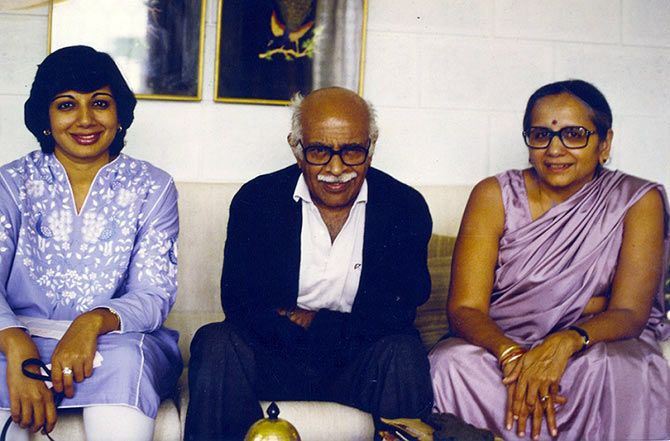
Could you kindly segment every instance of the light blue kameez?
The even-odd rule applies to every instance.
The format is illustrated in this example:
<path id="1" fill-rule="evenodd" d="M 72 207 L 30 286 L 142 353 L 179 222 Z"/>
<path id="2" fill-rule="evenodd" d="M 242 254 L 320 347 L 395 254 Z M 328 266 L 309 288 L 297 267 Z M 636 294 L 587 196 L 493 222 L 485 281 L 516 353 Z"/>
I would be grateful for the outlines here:
<path id="1" fill-rule="evenodd" d="M 161 397 L 169 394 L 182 369 L 182 363 L 177 344 L 178 333 L 161 327 L 175 300 L 176 288 L 178 220 L 176 187 L 168 174 L 146 162 L 122 154 L 98 171 L 80 212 L 76 212 L 73 195 L 65 170 L 54 155 L 35 151 L 0 168 L 0 330 L 12 327 L 23 327 L 18 315 L 55 320 L 72 320 L 82 313 L 98 307 L 107 307 L 121 317 L 121 330 L 98 338 L 98 350 L 104 359 L 102 365 L 94 369 L 93 376 L 75 385 L 75 397 L 64 400 L 61 407 L 77 407 L 93 405 L 125 405 L 137 408 L 149 417 L 155 418 Z M 43 361 L 48 364 L 57 340 L 33 336 Z M 7 387 L 0 389 L 0 408 L 9 409 L 9 400 Z M 0 381 L 6 382 L 6 359 L 0 353 Z"/>

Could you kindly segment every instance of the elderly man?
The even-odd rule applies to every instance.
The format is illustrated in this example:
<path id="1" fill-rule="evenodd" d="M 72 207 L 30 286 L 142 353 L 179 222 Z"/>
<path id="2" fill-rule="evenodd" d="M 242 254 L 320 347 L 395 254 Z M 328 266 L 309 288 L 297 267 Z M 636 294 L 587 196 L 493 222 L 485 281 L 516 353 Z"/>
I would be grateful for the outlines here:
<path id="1" fill-rule="evenodd" d="M 356 407 L 379 417 L 418 417 L 431 411 L 432 393 L 427 358 L 413 323 L 416 307 L 427 300 L 431 288 L 426 259 L 432 224 L 427 205 L 418 192 L 370 166 L 378 132 L 373 108 L 355 93 L 342 88 L 326 88 L 293 100 L 292 132 L 287 137 L 298 164 L 254 179 L 243 186 L 231 202 L 221 290 L 226 321 L 203 326 L 192 340 L 189 378 L 190 400 L 186 424 L 186 440 L 242 439 L 249 426 L 263 415 L 258 400 L 328 400 Z"/>

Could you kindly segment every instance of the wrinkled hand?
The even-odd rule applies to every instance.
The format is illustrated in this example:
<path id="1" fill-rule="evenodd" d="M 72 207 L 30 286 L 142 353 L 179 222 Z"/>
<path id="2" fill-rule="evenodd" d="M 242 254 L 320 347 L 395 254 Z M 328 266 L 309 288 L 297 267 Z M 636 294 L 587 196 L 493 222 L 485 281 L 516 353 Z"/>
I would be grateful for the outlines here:
<path id="1" fill-rule="evenodd" d="M 57 418 L 56 410 L 52 394 L 42 381 L 29 378 L 23 374 L 21 365 L 24 360 L 31 358 L 40 358 L 38 350 L 28 335 L 22 330 L 18 328 L 11 328 L 3 331 L 3 338 L 11 348 L 5 352 L 7 360 L 6 382 L 7 382 L 10 401 L 10 409 L 12 420 L 23 428 L 27 428 L 36 433 L 42 426 L 46 432 L 51 432 L 55 426 Z M 35 373 L 39 373 L 39 368 L 35 366 L 25 368 Z"/>
<path id="2" fill-rule="evenodd" d="M 52 381 L 56 392 L 64 392 L 66 397 L 71 398 L 75 395 L 73 381 L 81 382 L 93 374 L 93 361 L 97 347 L 97 337 L 101 333 L 103 325 L 102 311 L 97 309 L 83 314 L 76 318 L 72 323 L 54 350 L 51 361 L 52 367 Z M 70 375 L 63 374 L 63 369 L 67 367 L 73 371 Z"/>
<path id="3" fill-rule="evenodd" d="M 556 412 L 555 406 L 567 403 L 567 398 L 558 394 L 558 389 L 551 390 L 549 394 L 542 400 L 539 396 L 533 408 L 526 406 L 522 406 L 518 414 L 514 414 L 512 408 L 514 404 L 514 398 L 516 390 L 516 381 L 507 385 L 507 397 L 505 415 L 505 425 L 508 431 L 514 430 L 514 421 L 517 421 L 517 434 L 520 438 L 525 436 L 529 416 L 532 416 L 531 435 L 532 439 L 538 439 L 541 431 L 542 418 L 546 418 L 548 432 L 554 437 L 558 435 L 555 412 Z M 505 371 L 514 369 L 514 365 L 505 369 Z M 521 364 L 520 360 L 509 364 Z"/>
<path id="4" fill-rule="evenodd" d="M 286 316 L 289 320 L 295 324 L 300 326 L 305 329 L 308 329 L 312 322 L 316 314 L 316 311 L 305 310 L 297 307 L 294 309 L 288 310 L 282 308 L 278 309 L 278 313 L 283 316 Z"/>
<path id="5" fill-rule="evenodd" d="M 554 436 L 558 434 L 554 405 L 561 405 L 567 403 L 567 398 L 559 395 L 560 380 L 565 370 L 569 359 L 581 346 L 570 332 L 560 332 L 548 336 L 543 342 L 532 349 L 517 360 L 505 366 L 503 382 L 508 388 L 506 416 L 506 427 L 511 431 L 513 424 L 513 420 L 517 420 L 518 436 L 525 436 L 528 417 L 532 415 L 532 423 L 531 436 L 535 438 L 539 437 L 542 418 L 546 416 L 548 432 Z M 540 397 L 545 397 L 543 402 Z"/>

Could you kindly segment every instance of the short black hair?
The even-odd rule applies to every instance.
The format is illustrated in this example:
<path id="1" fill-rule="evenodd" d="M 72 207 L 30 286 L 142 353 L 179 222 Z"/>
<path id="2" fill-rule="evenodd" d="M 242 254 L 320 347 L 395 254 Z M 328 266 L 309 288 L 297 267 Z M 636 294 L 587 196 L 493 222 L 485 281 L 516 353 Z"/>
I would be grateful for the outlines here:
<path id="1" fill-rule="evenodd" d="M 38 67 L 29 96 L 24 106 L 24 117 L 25 125 L 37 139 L 44 153 L 53 153 L 56 140 L 50 135 L 45 135 L 43 131 L 50 129 L 49 108 L 51 101 L 58 93 L 69 90 L 87 93 L 106 86 L 110 87 L 117 105 L 117 118 L 122 128 L 117 134 L 109 148 L 110 155 L 115 156 L 123 149 L 125 135 L 134 118 L 134 110 L 137 100 L 111 56 L 87 46 L 70 46 L 55 51 L 46 57 Z"/>
<path id="2" fill-rule="evenodd" d="M 540 88 L 531 95 L 528 101 L 525 112 L 523 122 L 523 128 L 526 133 L 531 127 L 531 114 L 538 100 L 544 97 L 566 93 L 570 94 L 582 101 L 592 112 L 592 121 L 600 138 L 605 138 L 612 125 L 613 120 L 611 109 L 605 97 L 600 90 L 590 83 L 579 79 L 572 79 L 564 81 L 556 82 L 545 85 Z"/>

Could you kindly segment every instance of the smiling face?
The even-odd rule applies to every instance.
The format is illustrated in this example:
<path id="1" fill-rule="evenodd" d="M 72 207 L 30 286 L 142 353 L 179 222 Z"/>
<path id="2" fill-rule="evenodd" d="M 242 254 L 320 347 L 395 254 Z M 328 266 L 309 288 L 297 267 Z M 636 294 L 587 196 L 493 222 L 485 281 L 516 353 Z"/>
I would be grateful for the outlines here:
<path id="1" fill-rule="evenodd" d="M 110 88 L 107 86 L 88 93 L 82 93 L 71 90 L 58 93 L 52 100 L 49 106 L 50 129 L 55 142 L 54 154 L 57 158 L 82 163 L 101 161 L 108 162 L 109 158 L 109 148 L 119 129 L 116 102 Z"/>
<path id="2" fill-rule="evenodd" d="M 555 132 L 565 127 L 581 126 L 594 133 L 590 137 L 586 147 L 579 149 L 567 149 L 563 144 L 558 136 L 554 137 L 546 149 L 529 149 L 530 161 L 540 179 L 542 185 L 546 188 L 567 197 L 575 193 L 594 177 L 598 165 L 609 157 L 611 142 L 613 134 L 610 129 L 605 139 L 601 138 L 596 132 L 596 128 L 592 120 L 592 111 L 579 99 L 568 93 L 563 93 L 556 95 L 549 95 L 538 100 L 531 113 L 531 127 L 543 127 Z"/>
<path id="3" fill-rule="evenodd" d="M 328 146 L 337 151 L 346 146 L 368 146 L 370 120 L 367 108 L 361 98 L 354 93 L 343 89 L 331 88 L 314 92 L 304 99 L 301 106 L 302 114 L 302 147 L 314 145 Z M 326 165 L 312 165 L 303 159 L 297 158 L 314 203 L 321 209 L 330 210 L 349 209 L 353 204 L 361 188 L 371 161 L 369 156 L 363 164 L 354 166 L 344 164 L 339 155 L 334 155 Z"/>

